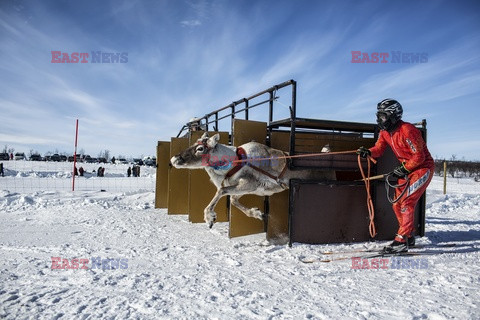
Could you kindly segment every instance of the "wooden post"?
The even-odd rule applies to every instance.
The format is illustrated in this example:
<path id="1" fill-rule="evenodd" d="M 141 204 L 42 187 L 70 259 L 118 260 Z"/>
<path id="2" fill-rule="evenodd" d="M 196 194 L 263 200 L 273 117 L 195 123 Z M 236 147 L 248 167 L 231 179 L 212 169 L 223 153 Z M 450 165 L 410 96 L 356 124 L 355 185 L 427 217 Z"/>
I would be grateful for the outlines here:
<path id="1" fill-rule="evenodd" d="M 443 166 L 444 175 L 444 179 L 443 194 L 446 194 L 446 190 L 447 176 L 447 163 L 448 162 L 444 161 Z"/>

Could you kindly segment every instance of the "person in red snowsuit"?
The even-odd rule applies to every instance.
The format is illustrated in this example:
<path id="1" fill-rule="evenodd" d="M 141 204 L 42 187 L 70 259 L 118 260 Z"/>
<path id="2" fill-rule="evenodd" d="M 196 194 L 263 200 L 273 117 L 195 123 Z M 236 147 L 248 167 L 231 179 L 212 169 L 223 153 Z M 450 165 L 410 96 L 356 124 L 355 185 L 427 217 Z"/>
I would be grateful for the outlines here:
<path id="1" fill-rule="evenodd" d="M 371 156 L 376 159 L 383 154 L 387 146 L 391 148 L 401 165 L 393 170 L 393 175 L 398 178 L 398 185 L 403 185 L 408 177 L 409 182 L 405 187 L 396 189 L 395 199 L 400 198 L 397 202 L 393 203 L 393 209 L 399 224 L 399 228 L 396 236 L 393 242 L 384 248 L 384 252 L 401 252 L 408 251 L 408 247 L 415 245 L 415 239 L 413 233 L 415 228 L 414 223 L 414 218 L 415 206 L 431 181 L 434 171 L 434 161 L 429 152 L 420 130 L 410 123 L 402 121 L 403 109 L 398 101 L 391 99 L 385 99 L 378 103 L 377 108 L 377 122 L 381 130 L 375 146 L 369 149 L 362 147 L 357 150 L 358 154 L 363 157 Z M 404 195 L 400 197 L 404 188 L 407 188 Z"/>

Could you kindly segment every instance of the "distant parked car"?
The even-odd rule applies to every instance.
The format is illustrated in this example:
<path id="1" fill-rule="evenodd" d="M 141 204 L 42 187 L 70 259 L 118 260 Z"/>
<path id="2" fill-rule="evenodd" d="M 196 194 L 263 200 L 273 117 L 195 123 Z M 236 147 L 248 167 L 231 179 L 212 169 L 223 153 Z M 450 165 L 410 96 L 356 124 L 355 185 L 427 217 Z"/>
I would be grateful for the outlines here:
<path id="1" fill-rule="evenodd" d="M 24 153 L 22 152 L 19 152 L 15 153 L 14 159 L 17 160 L 25 160 L 26 158 Z"/>
<path id="2" fill-rule="evenodd" d="M 145 164 L 144 163 L 142 159 L 133 159 L 134 164 L 141 165 Z"/>
<path id="3" fill-rule="evenodd" d="M 156 166 L 156 158 L 150 158 L 145 161 L 145 165 L 150 166 Z"/>
<path id="4" fill-rule="evenodd" d="M 107 159 L 102 157 L 100 158 L 98 158 L 98 162 L 101 163 L 107 163 Z"/>
<path id="5" fill-rule="evenodd" d="M 0 160 L 7 160 L 7 162 L 10 158 L 8 153 L 0 153 Z"/>
<path id="6" fill-rule="evenodd" d="M 117 160 L 118 163 L 123 164 L 128 164 L 128 161 L 125 159 L 121 158 Z"/>
<path id="7" fill-rule="evenodd" d="M 81 156 L 77 154 L 76 157 L 75 161 L 77 162 L 81 162 Z M 70 156 L 69 155 L 68 160 L 69 162 L 73 162 L 74 160 L 74 155 Z"/>
<path id="8" fill-rule="evenodd" d="M 52 154 L 54 155 L 50 156 L 50 161 L 59 162 L 60 160 L 60 155 L 58 154 Z"/>
<path id="9" fill-rule="evenodd" d="M 58 156 L 60 157 L 60 161 L 65 162 L 66 162 L 68 158 L 66 157 L 68 156 L 62 155 Z"/>
<path id="10" fill-rule="evenodd" d="M 30 161 L 42 161 L 42 159 L 41 155 L 37 154 L 32 154 L 30 157 Z"/>

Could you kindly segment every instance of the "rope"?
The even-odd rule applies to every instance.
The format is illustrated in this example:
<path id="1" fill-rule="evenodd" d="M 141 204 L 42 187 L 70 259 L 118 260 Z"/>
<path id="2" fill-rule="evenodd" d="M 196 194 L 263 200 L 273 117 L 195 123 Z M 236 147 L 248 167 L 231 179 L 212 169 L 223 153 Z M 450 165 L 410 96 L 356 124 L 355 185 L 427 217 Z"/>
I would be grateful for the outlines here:
<path id="1" fill-rule="evenodd" d="M 371 162 L 376 162 L 372 157 L 368 156 L 367 159 L 367 176 L 365 175 L 361 162 L 361 157 L 362 156 L 358 155 L 358 163 L 361 174 L 365 184 L 367 195 L 367 206 L 369 213 L 369 220 L 370 218 L 369 226 L 369 230 L 371 238 L 374 238 L 377 234 L 374 222 L 374 218 L 375 216 L 373 200 L 372 201 L 370 190 L 370 184 Z"/>
<path id="2" fill-rule="evenodd" d="M 339 154 L 347 154 L 356 153 L 356 150 L 352 150 L 348 151 L 331 152 L 315 153 L 310 154 L 294 155 L 288 155 L 275 157 L 257 158 L 251 158 L 234 160 L 233 163 L 248 162 L 257 161 L 277 159 L 290 159 L 295 158 L 310 157 L 323 156 Z"/>
<path id="3" fill-rule="evenodd" d="M 409 179 L 407 175 L 405 178 L 405 182 L 401 184 L 391 184 L 389 180 L 389 177 L 394 174 L 393 173 L 389 173 L 386 177 L 385 184 L 386 193 L 388 201 L 392 204 L 393 204 L 399 201 L 403 196 L 407 190 L 408 189 L 410 180 Z M 395 198 L 390 196 L 390 189 L 389 187 L 396 189 L 404 187 L 403 191 L 400 194 L 395 200 Z"/>

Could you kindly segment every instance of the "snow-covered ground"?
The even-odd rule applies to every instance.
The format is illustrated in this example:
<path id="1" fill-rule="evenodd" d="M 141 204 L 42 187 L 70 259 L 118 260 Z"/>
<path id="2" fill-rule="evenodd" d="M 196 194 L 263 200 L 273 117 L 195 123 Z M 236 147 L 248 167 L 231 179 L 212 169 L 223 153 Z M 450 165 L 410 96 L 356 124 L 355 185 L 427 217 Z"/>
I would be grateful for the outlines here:
<path id="1" fill-rule="evenodd" d="M 0 191 L 0 318 L 15 319 L 320 319 L 480 319 L 480 184 L 470 179 L 449 179 L 448 194 L 442 195 L 442 178 L 435 177 L 427 191 L 427 235 L 416 243 L 433 244 L 432 250 L 441 250 L 434 245 L 453 244 L 457 246 L 442 249 L 453 253 L 403 258 L 401 263 L 389 261 L 385 268 L 367 269 L 352 269 L 352 259 L 323 263 L 304 264 L 300 260 L 305 257 L 322 257 L 321 252 L 380 247 L 385 243 L 369 243 L 322 245 L 295 244 L 291 247 L 267 244 L 264 234 L 232 239 L 228 238 L 227 223 L 216 223 L 211 231 L 203 224 L 190 224 L 186 216 L 168 216 L 165 209 L 154 209 L 154 191 L 59 191 L 37 190 L 29 192 Z M 64 179 L 46 177 L 37 173 L 35 179 Z M 81 259 L 89 259 L 83 270 Z M 73 269 L 51 269 L 66 267 L 67 263 Z M 23 178 L 33 179 L 33 173 Z"/>

